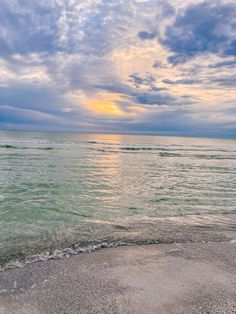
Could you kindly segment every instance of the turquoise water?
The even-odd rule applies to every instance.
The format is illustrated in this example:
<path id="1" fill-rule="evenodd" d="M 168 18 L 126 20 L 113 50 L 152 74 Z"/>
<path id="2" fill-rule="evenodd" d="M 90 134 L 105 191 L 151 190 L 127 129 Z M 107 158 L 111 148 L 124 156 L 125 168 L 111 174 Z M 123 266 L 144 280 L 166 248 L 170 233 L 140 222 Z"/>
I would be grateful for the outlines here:
<path id="1" fill-rule="evenodd" d="M 214 225 L 220 228 L 235 228 L 236 196 L 236 141 L 232 140 L 126 135 L 57 133 L 43 132 L 10 132 L 0 131 L 0 237 L 1 261 L 49 249 L 70 246 L 77 243 L 99 243 L 105 240 L 115 241 L 128 239 L 137 240 L 159 239 L 160 234 L 156 231 L 163 230 L 168 233 L 171 225 Z M 168 228 L 163 228 L 163 222 L 168 223 Z"/>

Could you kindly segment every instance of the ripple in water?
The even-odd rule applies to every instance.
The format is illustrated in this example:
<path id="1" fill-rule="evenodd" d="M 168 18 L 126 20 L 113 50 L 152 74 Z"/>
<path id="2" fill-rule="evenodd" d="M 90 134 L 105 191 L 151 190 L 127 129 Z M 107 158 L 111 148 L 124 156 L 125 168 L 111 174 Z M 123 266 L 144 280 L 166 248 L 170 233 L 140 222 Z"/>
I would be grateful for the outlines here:
<path id="1" fill-rule="evenodd" d="M 86 250 L 108 246 L 138 243 L 162 243 L 192 241 L 219 241 L 230 237 L 235 230 L 236 188 L 236 142 L 232 140 L 200 139 L 148 136 L 77 134 L 56 133 L 0 132 L 0 242 L 1 254 L 0 259 L 1 263 L 46 251 L 49 256 L 55 256 L 55 251 L 62 247 L 61 255 Z"/>

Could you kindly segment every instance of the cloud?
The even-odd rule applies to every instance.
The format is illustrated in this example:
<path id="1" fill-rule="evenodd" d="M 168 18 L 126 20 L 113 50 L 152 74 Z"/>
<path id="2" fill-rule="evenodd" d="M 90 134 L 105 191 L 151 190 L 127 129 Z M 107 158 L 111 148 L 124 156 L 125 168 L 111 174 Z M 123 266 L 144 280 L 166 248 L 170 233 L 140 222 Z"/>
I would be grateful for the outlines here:
<path id="1" fill-rule="evenodd" d="M 42 112 L 53 113 L 59 112 L 61 108 L 61 102 L 65 102 L 63 95 L 60 91 L 56 90 L 50 86 L 42 86 L 44 85 L 39 86 L 32 84 L 33 85 L 26 84 L 19 82 L 15 82 L 11 81 L 10 86 L 0 86 L 0 107 L 7 104 L 16 107 L 24 109 L 32 109 L 37 110 Z"/>
<path id="2" fill-rule="evenodd" d="M 150 40 L 154 39 L 157 35 L 156 32 L 140 31 L 138 34 L 139 38 L 143 40 Z"/>
<path id="3" fill-rule="evenodd" d="M 151 88 L 151 89 L 155 87 L 156 79 L 152 74 L 148 73 L 147 73 L 145 77 L 142 77 L 138 74 L 140 73 L 134 73 L 129 75 L 130 79 L 130 80 L 134 85 L 136 88 L 140 88 L 142 86 L 146 86 Z"/>
<path id="4" fill-rule="evenodd" d="M 135 81 L 134 87 L 127 85 L 125 85 L 117 81 L 113 83 L 108 84 L 98 85 L 97 88 L 106 90 L 107 91 L 115 93 L 119 93 L 124 101 L 127 107 L 134 104 L 138 104 L 143 106 L 147 106 L 151 105 L 160 106 L 166 105 L 171 107 L 176 106 L 188 105 L 192 102 L 190 99 L 187 103 L 185 97 L 179 97 L 177 98 L 173 96 L 163 87 L 158 88 L 151 85 L 157 80 L 153 77 L 142 78 L 135 74 L 130 75 Z M 141 87 L 143 86 L 148 87 L 147 89 Z"/>
<path id="5" fill-rule="evenodd" d="M 176 81 L 168 79 L 164 79 L 162 82 L 169 85 L 183 84 L 184 85 L 191 85 L 199 83 L 199 81 L 192 79 L 184 79 L 176 80 Z"/>
<path id="6" fill-rule="evenodd" d="M 236 30 L 235 26 L 236 20 L 236 5 L 233 3 L 225 3 L 217 0 L 215 1 L 206 1 L 195 4 L 190 4 L 183 13 L 182 10 L 177 16 L 174 23 L 166 28 L 165 36 L 160 42 L 169 49 L 173 53 L 169 58 L 169 62 L 174 64 L 183 63 L 197 55 L 207 53 L 211 53 L 226 57 L 227 56 L 236 56 Z"/>
<path id="7" fill-rule="evenodd" d="M 176 10 L 175 9 L 173 5 L 167 0 L 159 0 L 157 6 L 158 4 L 157 10 L 156 19 L 165 18 L 163 19 L 169 18 L 175 15 Z"/>
<path id="8" fill-rule="evenodd" d="M 193 128 L 200 133 L 209 132 L 217 127 L 218 131 L 234 134 L 235 80 L 236 73 L 235 62 L 235 4 L 229 1 L 157 0 L 52 0 L 48 1 L 2 0 L 0 4 L 0 127 L 45 129 L 127 131 L 152 131 L 178 133 L 193 133 Z"/>
<path id="9" fill-rule="evenodd" d="M 236 59 L 234 60 L 227 60 L 219 62 L 215 64 L 208 66 L 211 68 L 226 68 L 231 67 L 229 68 L 236 67 Z"/>
<path id="10" fill-rule="evenodd" d="M 155 93 L 151 94 L 152 93 L 148 93 L 142 92 L 144 93 L 137 94 L 135 97 L 135 101 L 143 105 L 175 105 L 176 103 L 176 99 L 172 96 L 168 94 L 159 93 Z"/>
<path id="11" fill-rule="evenodd" d="M 156 7 L 154 7 L 155 16 L 152 22 L 147 23 L 148 29 L 142 30 L 138 32 L 138 36 L 140 40 L 146 41 L 150 41 L 156 39 L 160 36 L 162 26 L 165 25 L 165 21 L 171 18 L 175 15 L 175 10 L 173 6 L 166 0 L 160 0 L 156 3 Z M 161 22 L 164 25 L 160 25 L 160 20 Z M 148 1 L 151 2 L 153 1 Z"/>
<path id="12" fill-rule="evenodd" d="M 25 1 L 20 2 L 11 0 L 8 1 L 2 0 L 0 4 L 0 49 L 1 55 L 6 56 L 17 53 L 22 54 L 33 52 L 45 52 L 49 53 L 60 48 L 56 45 L 57 31 L 57 21 L 59 17 L 59 13 L 57 9 L 56 2 L 52 1 L 52 5 L 48 5 L 44 2 L 37 4 L 33 1 L 30 4 Z"/>
<path id="13" fill-rule="evenodd" d="M 236 87 L 236 79 L 235 75 L 233 76 L 229 76 L 217 78 L 212 79 L 211 81 L 218 83 L 220 85 L 228 87 Z"/>
<path id="14" fill-rule="evenodd" d="M 167 66 L 164 64 L 162 64 L 164 63 L 158 60 L 157 60 L 153 63 L 152 67 L 156 69 L 166 68 Z"/>
<path id="15" fill-rule="evenodd" d="M 26 54 L 34 52 L 51 54 L 61 52 L 72 53 L 89 54 L 101 56 L 110 51 L 114 48 L 115 43 L 120 44 L 115 38 L 120 38 L 119 34 L 123 31 L 124 27 L 129 24 L 129 20 L 133 13 L 130 7 L 133 1 L 128 1 L 126 7 L 121 5 L 123 1 L 119 0 L 112 4 L 108 1 L 90 1 L 68 1 L 64 0 L 38 1 L 33 0 L 29 2 L 24 0 L 2 0 L 0 4 L 0 49 L 1 55 L 8 56 L 15 53 L 22 54 Z"/>

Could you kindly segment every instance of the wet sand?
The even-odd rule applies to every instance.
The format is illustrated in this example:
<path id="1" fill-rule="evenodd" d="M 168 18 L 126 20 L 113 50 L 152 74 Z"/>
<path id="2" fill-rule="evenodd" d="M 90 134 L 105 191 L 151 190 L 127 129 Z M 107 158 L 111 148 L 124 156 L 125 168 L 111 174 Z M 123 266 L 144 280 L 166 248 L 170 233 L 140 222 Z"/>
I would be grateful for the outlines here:
<path id="1" fill-rule="evenodd" d="M 66 259 L 46 261 L 29 264 L 22 268 L 9 270 L 0 273 L 0 314 L 52 314 L 87 313 L 116 314 L 137 313 L 143 314 L 154 313 L 168 314 L 179 313 L 185 314 L 214 313 L 236 313 L 236 240 L 229 243 L 224 242 L 216 243 L 165 244 L 132 246 L 104 249 L 96 252 L 80 254 Z"/>

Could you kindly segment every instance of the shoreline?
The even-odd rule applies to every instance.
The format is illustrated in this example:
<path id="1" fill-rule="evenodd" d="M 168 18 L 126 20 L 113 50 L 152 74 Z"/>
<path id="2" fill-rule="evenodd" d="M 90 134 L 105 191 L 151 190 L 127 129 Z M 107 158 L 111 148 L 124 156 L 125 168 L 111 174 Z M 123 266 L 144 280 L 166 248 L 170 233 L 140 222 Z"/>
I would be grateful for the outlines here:
<path id="1" fill-rule="evenodd" d="M 227 243 L 232 244 L 236 243 L 236 239 L 228 239 L 228 242 L 224 239 L 220 239 L 217 241 L 207 241 L 203 240 L 195 241 L 188 241 L 178 242 L 174 241 L 164 242 L 160 240 L 137 240 L 124 242 L 120 241 L 114 242 L 104 242 L 91 243 L 86 245 L 80 244 L 73 245 L 70 247 L 61 248 L 57 248 L 51 251 L 43 251 L 39 253 L 30 255 L 24 258 L 20 259 L 14 259 L 0 265 L 0 273 L 9 271 L 15 269 L 20 269 L 32 264 L 40 262 L 45 262 L 53 260 L 61 260 L 66 259 L 83 254 L 96 252 L 101 250 L 112 249 L 123 247 L 128 247 L 156 245 L 173 245 L 196 244 L 201 244 L 208 243 L 206 244 L 217 243 Z"/>
<path id="2" fill-rule="evenodd" d="M 74 256 L 77 256 L 81 254 L 91 253 L 107 249 L 113 249 L 123 247 L 147 246 L 152 245 L 173 245 L 196 244 L 226 243 L 231 244 L 236 243 L 236 239 L 231 238 L 227 239 L 211 240 L 207 241 L 203 240 L 193 241 L 188 241 L 190 240 L 175 242 L 177 241 L 167 241 L 167 242 L 159 240 L 137 240 L 122 242 L 123 241 L 109 242 L 102 241 L 100 242 L 86 243 L 86 245 L 80 244 L 76 244 L 65 248 L 61 247 L 56 248 L 52 250 L 43 251 L 32 255 L 28 255 L 24 258 L 10 260 L 5 263 L 0 264 L 0 273 L 9 271 L 15 269 L 20 269 L 32 264 L 40 262 L 45 262 L 53 260 L 59 260 L 68 259 Z"/>
<path id="3" fill-rule="evenodd" d="M 16 268 L 0 273 L 0 314 L 7 314 L 96 313 L 138 313 L 142 314 L 151 313 L 175 314 L 194 313 L 236 313 L 236 244 L 233 240 L 231 243 L 225 242 L 197 243 L 179 243 L 123 246 L 112 248 L 108 248 L 84 254 L 74 255 L 67 259 L 55 259 L 29 264 L 22 268 Z"/>
<path id="4" fill-rule="evenodd" d="M 131 223 L 128 221 L 114 221 L 112 226 L 116 226 L 116 233 L 109 235 L 111 229 L 107 228 L 106 222 L 101 223 L 103 233 L 97 234 L 98 238 L 91 238 L 86 241 L 73 241 L 70 243 L 63 243 L 46 247 L 40 247 L 33 249 L 29 247 L 25 249 L 20 247 L 13 251 L 13 254 L 9 253 L 0 257 L 0 272 L 15 268 L 21 268 L 28 264 L 41 261 L 45 261 L 53 259 L 61 259 L 87 252 L 91 252 L 106 248 L 141 245 L 158 244 L 176 244 L 193 243 L 230 242 L 236 239 L 235 232 L 235 226 L 234 219 L 235 215 L 227 215 L 228 217 L 217 215 L 191 215 L 163 218 L 137 220 Z M 108 227 L 112 224 L 109 222 Z M 105 237 L 102 236 L 104 232 Z"/>

